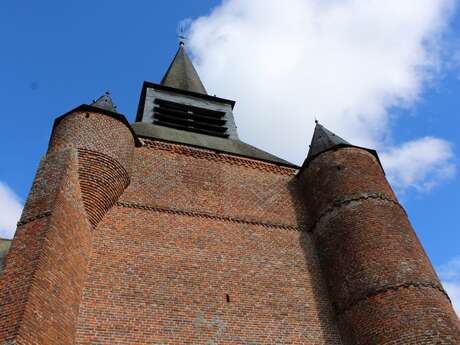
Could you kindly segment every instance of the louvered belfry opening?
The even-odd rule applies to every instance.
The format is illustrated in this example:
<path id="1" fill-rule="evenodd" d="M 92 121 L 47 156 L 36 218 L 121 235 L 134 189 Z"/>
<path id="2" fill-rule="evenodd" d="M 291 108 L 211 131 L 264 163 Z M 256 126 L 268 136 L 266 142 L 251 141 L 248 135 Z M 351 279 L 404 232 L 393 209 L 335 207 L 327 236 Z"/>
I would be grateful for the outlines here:
<path id="1" fill-rule="evenodd" d="M 226 126 L 225 112 L 223 111 L 212 110 L 190 105 L 182 104 L 156 98 L 154 102 L 154 110 L 153 123 L 158 125 L 215 136 L 226 138 L 229 136 L 227 127 Z"/>

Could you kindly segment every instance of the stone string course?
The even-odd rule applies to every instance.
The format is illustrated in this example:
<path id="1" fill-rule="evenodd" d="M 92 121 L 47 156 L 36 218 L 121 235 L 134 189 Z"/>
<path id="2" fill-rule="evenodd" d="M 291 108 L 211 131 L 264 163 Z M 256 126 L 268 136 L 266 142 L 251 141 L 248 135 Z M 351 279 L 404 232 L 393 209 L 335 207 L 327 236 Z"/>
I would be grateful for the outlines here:
<path id="1" fill-rule="evenodd" d="M 36 220 L 50 216 L 52 214 L 51 211 L 45 211 L 35 216 L 25 219 L 21 221 L 17 222 L 17 227 L 19 227 Z"/>
<path id="2" fill-rule="evenodd" d="M 338 209 L 351 203 L 375 199 L 373 200 L 378 200 L 388 202 L 396 205 L 402 209 L 405 214 L 406 212 L 402 205 L 398 201 L 388 196 L 383 193 L 363 193 L 359 195 L 346 196 L 338 198 L 334 200 L 332 205 L 320 213 L 319 217 L 315 220 L 313 224 L 308 230 L 308 232 L 314 232 L 317 225 L 324 217 Z"/>
<path id="3" fill-rule="evenodd" d="M 276 228 L 296 231 L 300 231 L 299 227 L 294 225 L 282 224 L 278 224 L 262 222 L 254 220 L 238 218 L 233 217 L 202 212 L 197 211 L 185 210 L 181 210 L 163 207 L 146 205 L 128 202 L 120 201 L 116 202 L 116 206 L 157 212 L 161 212 L 183 216 L 202 218 L 212 219 L 220 221 L 230 222 L 237 223 L 261 226 L 267 228 Z"/>
<path id="4" fill-rule="evenodd" d="M 397 291 L 401 289 L 415 288 L 419 289 L 428 288 L 434 289 L 439 291 L 446 296 L 449 301 L 451 301 L 450 298 L 444 289 L 441 284 L 437 283 L 429 282 L 405 282 L 407 283 L 400 284 L 393 286 L 388 286 L 373 290 L 369 290 L 365 296 L 357 299 L 340 309 L 335 310 L 338 316 L 344 313 L 360 303 L 365 300 L 371 298 L 387 293 L 391 291 Z"/>

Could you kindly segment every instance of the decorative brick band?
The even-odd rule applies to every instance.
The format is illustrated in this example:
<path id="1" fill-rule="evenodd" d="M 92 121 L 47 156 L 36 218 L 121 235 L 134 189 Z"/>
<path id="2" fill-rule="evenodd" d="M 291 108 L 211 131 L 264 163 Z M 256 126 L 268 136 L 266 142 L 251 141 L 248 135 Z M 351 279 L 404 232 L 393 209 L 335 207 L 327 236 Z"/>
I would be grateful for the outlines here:
<path id="1" fill-rule="evenodd" d="M 347 197 L 337 198 L 330 207 L 326 208 L 319 216 L 307 232 L 314 232 L 315 228 L 322 218 L 333 211 L 351 203 L 351 202 L 355 202 L 374 199 L 375 200 L 380 200 L 394 204 L 401 208 L 403 212 L 407 215 L 405 210 L 398 201 L 395 200 L 382 193 L 363 193 L 363 194 Z"/>
<path id="2" fill-rule="evenodd" d="M 47 217 L 51 215 L 51 211 L 44 211 L 32 217 L 30 217 L 24 220 L 17 222 L 17 225 L 18 227 L 26 224 L 39 219 Z"/>
<path id="3" fill-rule="evenodd" d="M 343 308 L 337 311 L 337 315 L 340 315 L 351 309 L 356 305 L 363 301 L 379 295 L 384 294 L 391 291 L 396 291 L 401 289 L 416 288 L 428 288 L 435 289 L 441 292 L 448 299 L 450 303 L 452 303 L 449 296 L 440 284 L 429 282 L 408 282 L 406 283 L 400 284 L 392 286 L 387 286 L 377 289 L 369 291 L 365 296 L 360 298 L 356 299 Z"/>
<path id="4" fill-rule="evenodd" d="M 203 159 L 213 161 L 223 162 L 228 164 L 242 166 L 283 175 L 293 176 L 297 173 L 298 169 L 278 165 L 271 163 L 256 160 L 248 158 L 233 156 L 233 155 L 202 149 L 194 148 L 187 146 L 169 143 L 146 139 L 141 139 L 142 146 L 153 148 L 160 150 L 167 151 L 192 157 L 199 159 Z"/>
<path id="5" fill-rule="evenodd" d="M 114 205 L 121 207 L 130 208 L 150 211 L 166 213 L 178 215 L 183 216 L 203 218 L 216 220 L 228 222 L 244 224 L 261 226 L 267 228 L 275 228 L 288 230 L 299 231 L 299 227 L 293 225 L 269 223 L 246 219 L 227 216 L 218 215 L 199 211 L 181 210 L 171 208 L 154 206 L 145 205 L 134 203 L 119 201 Z"/>

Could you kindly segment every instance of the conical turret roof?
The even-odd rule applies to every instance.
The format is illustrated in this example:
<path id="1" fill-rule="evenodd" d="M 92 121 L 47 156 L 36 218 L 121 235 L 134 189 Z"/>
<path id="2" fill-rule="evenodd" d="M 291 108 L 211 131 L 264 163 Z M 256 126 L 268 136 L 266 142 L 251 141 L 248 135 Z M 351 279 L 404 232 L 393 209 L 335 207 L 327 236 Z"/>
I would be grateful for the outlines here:
<path id="1" fill-rule="evenodd" d="M 317 156 L 322 153 L 333 149 L 337 149 L 343 147 L 352 147 L 365 150 L 372 154 L 377 160 L 383 171 L 383 169 L 380 160 L 376 151 L 372 149 L 367 148 L 354 145 L 327 129 L 316 121 L 316 125 L 307 157 L 302 165 L 302 169 L 306 168 L 313 159 Z"/>
<path id="2" fill-rule="evenodd" d="M 109 92 L 106 92 L 105 94 L 100 97 L 95 101 L 91 104 L 91 106 L 110 111 L 115 112 L 116 112 L 116 106 L 114 105 Z"/>
<path id="3" fill-rule="evenodd" d="M 307 158 L 308 161 L 320 153 L 331 149 L 338 146 L 352 146 L 351 144 L 342 138 L 330 131 L 320 124 L 316 122 L 316 125 Z"/>
<path id="4" fill-rule="evenodd" d="M 162 80 L 161 85 L 175 88 L 198 93 L 207 94 L 207 92 L 200 79 L 194 67 L 185 50 L 183 42 L 181 42 L 178 50 L 172 62 Z"/>

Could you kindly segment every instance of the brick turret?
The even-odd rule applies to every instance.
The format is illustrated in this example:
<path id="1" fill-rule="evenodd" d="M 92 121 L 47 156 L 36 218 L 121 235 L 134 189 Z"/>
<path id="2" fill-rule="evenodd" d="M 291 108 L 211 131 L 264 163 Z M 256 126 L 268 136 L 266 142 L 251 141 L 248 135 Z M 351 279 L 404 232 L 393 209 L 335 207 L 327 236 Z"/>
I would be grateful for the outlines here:
<path id="1" fill-rule="evenodd" d="M 49 147 L 49 153 L 57 152 L 67 147 L 75 148 L 78 152 L 79 164 L 78 170 L 84 205 L 90 222 L 94 228 L 107 211 L 115 202 L 129 183 L 129 179 L 134 148 L 138 141 L 125 117 L 117 113 L 110 97 L 107 93 L 101 97 L 90 106 L 82 106 L 56 119 Z"/>
<path id="2" fill-rule="evenodd" d="M 345 341 L 352 345 L 369 344 L 460 344 L 460 332 L 459 323 L 448 296 L 440 284 L 431 264 L 409 222 L 406 214 L 388 183 L 375 151 L 354 146 L 317 124 L 309 155 L 298 175 L 303 184 L 306 207 L 312 219 L 306 227 L 313 235 L 319 252 L 320 260 L 342 335 Z"/>
<path id="3" fill-rule="evenodd" d="M 47 154 L 42 160 L 25 206 L 10 250 L 5 259 L 4 269 L 0 278 L 0 344 L 74 344 L 79 305 L 91 250 L 92 232 L 108 209 L 112 206 L 129 183 L 132 155 L 137 140 L 124 116 L 116 113 L 109 95 L 105 95 L 90 105 L 83 105 L 56 119 Z"/>

